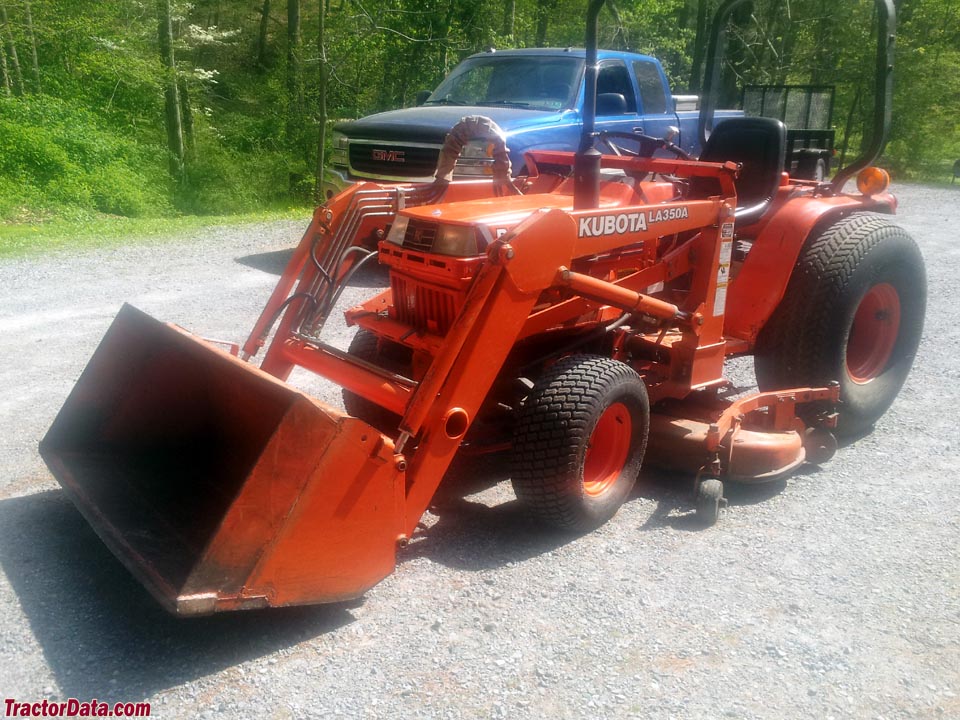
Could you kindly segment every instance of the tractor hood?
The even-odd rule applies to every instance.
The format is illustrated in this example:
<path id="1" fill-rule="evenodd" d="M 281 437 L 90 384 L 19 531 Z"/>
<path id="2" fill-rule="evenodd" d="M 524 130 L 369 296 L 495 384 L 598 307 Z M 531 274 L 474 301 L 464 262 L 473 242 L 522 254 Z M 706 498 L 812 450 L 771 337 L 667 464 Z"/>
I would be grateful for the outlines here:
<path id="1" fill-rule="evenodd" d="M 461 118 L 471 115 L 481 115 L 491 118 L 508 136 L 512 133 L 530 127 L 544 127 L 552 122 L 569 121 L 579 115 L 575 110 L 545 111 L 492 106 L 463 106 L 430 105 L 378 113 L 357 120 L 335 124 L 334 130 L 343 133 L 352 139 L 393 140 L 411 141 L 435 144 L 441 144 L 449 131 Z"/>

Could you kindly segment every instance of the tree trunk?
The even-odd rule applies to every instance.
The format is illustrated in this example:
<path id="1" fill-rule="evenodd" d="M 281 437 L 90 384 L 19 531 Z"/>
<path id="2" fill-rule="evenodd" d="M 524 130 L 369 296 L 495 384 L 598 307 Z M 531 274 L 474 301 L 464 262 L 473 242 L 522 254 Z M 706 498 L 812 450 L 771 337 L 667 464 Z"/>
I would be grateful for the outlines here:
<path id="1" fill-rule="evenodd" d="M 702 74 L 705 61 L 709 28 L 707 20 L 709 0 L 698 0 L 697 7 L 696 32 L 695 37 L 691 73 L 688 86 L 689 92 L 698 94 L 702 87 Z"/>
<path id="2" fill-rule="evenodd" d="M 3 32 L 9 62 L 13 72 L 13 92 L 19 96 L 23 95 L 24 89 L 24 83 L 13 34 L 9 22 L 5 5 L 0 2 L 0 20 L 4 26 L 0 28 Z"/>
<path id="3" fill-rule="evenodd" d="M 33 26 L 31 7 L 29 0 L 24 0 L 25 15 L 27 32 L 30 44 L 34 92 L 38 93 L 42 93 L 39 65 L 38 60 L 36 39 Z"/>
<path id="4" fill-rule="evenodd" d="M 304 106 L 301 59 L 300 0 L 288 0 L 287 5 L 288 23 L 287 32 L 288 36 L 286 82 L 287 86 L 288 106 L 286 134 L 289 147 L 299 147 L 302 136 Z"/>
<path id="5" fill-rule="evenodd" d="M 817 21 L 816 28 L 814 60 L 810 75 L 810 83 L 815 85 L 821 84 L 823 75 L 832 67 L 831 48 L 826 46 L 830 41 L 831 28 L 833 24 L 829 4 L 821 0 L 819 10 L 820 16 Z"/>
<path id="6" fill-rule="evenodd" d="M 170 173 L 178 182 L 182 182 L 184 171 L 184 153 L 183 134 L 180 111 L 178 87 L 173 44 L 173 37 L 170 0 L 157 0 L 158 22 L 158 36 L 161 59 L 165 72 L 164 84 L 166 129 L 168 142 Z"/>
<path id="7" fill-rule="evenodd" d="M 326 12 L 324 0 L 319 0 L 319 17 L 317 45 L 319 70 L 318 84 L 318 105 L 317 110 L 318 122 L 317 156 L 315 186 L 315 200 L 318 205 L 327 199 L 323 196 L 323 183 L 325 160 L 325 151 L 327 116 L 326 100 L 328 79 L 328 72 L 325 48 L 325 18 Z"/>
<path id="8" fill-rule="evenodd" d="M 623 23 L 620 13 L 613 0 L 608 0 L 606 7 L 613 16 L 615 21 L 615 27 L 614 36 L 612 42 L 613 49 L 627 50 L 629 47 L 629 39 L 627 31 Z"/>
<path id="9" fill-rule="evenodd" d="M 7 97 L 12 97 L 12 91 L 8 69 L 6 53 L 1 42 L 0 44 L 0 74 L 2 74 L 2 78 L 4 91 L 4 95 Z"/>
<path id="10" fill-rule="evenodd" d="M 503 30 L 502 34 L 506 38 L 511 38 L 514 33 L 516 6 L 516 0 L 506 0 L 504 9 Z"/>
<path id="11" fill-rule="evenodd" d="M 261 13 L 257 43 L 257 66 L 262 69 L 267 69 L 267 49 L 270 7 L 270 0 L 264 0 Z"/>
<path id="12" fill-rule="evenodd" d="M 535 46 L 542 47 L 546 45 L 546 37 L 549 24 L 550 14 L 555 8 L 557 0 L 537 0 L 536 16 L 537 18 Z"/>
<path id="13" fill-rule="evenodd" d="M 177 80 L 178 96 L 185 150 L 192 151 L 194 147 L 194 126 L 188 86 L 185 77 L 179 76 Z"/>

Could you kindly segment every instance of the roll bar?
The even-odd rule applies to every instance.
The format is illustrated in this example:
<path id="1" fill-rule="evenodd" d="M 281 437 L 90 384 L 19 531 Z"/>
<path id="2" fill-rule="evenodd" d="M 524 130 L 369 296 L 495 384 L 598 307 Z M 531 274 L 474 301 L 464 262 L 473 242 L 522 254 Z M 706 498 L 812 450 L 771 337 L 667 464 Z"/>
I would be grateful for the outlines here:
<path id="1" fill-rule="evenodd" d="M 878 16 L 876 57 L 875 62 L 875 79 L 873 128 L 870 144 L 861 156 L 839 171 L 830 185 L 834 191 L 840 191 L 847 180 L 864 168 L 873 163 L 882 153 L 888 138 L 891 122 L 893 84 L 894 54 L 896 38 L 896 13 L 893 0 L 876 0 Z"/>
<path id="2" fill-rule="evenodd" d="M 861 155 L 840 171 L 830 184 L 834 191 L 839 191 L 848 179 L 875 161 L 883 151 L 890 133 L 896 24 L 896 14 L 893 0 L 875 0 L 878 14 L 875 77 L 873 132 L 870 143 Z M 712 127 L 716 104 L 716 88 L 719 82 L 720 65 L 723 57 L 726 26 L 733 11 L 750 0 L 726 0 L 718 9 L 714 15 L 708 47 L 700 115 L 698 121 L 698 138 L 702 148 L 708 139 L 708 128 Z"/>

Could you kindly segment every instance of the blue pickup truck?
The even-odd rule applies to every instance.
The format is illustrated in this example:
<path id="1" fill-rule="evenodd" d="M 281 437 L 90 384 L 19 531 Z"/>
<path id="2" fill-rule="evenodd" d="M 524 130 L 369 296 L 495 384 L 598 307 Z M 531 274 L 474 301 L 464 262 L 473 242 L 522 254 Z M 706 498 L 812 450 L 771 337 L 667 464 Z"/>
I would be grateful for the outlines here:
<path id="1" fill-rule="evenodd" d="M 424 181 L 432 178 L 446 133 L 465 115 L 484 115 L 494 120 L 505 133 L 514 173 L 523 172 L 524 153 L 531 150 L 577 150 L 583 117 L 585 51 L 581 49 L 520 49 L 484 52 L 468 57 L 417 107 L 379 113 L 353 121 L 337 123 L 333 135 L 333 154 L 325 188 L 328 197 L 347 183 L 365 179 L 397 181 Z M 698 154 L 696 97 L 673 97 L 659 61 L 646 55 L 600 50 L 598 54 L 596 125 L 597 132 L 639 133 L 658 138 L 671 136 L 674 143 L 690 154 Z M 489 175 L 491 162 L 486 141 L 474 141 L 464 147 L 454 175 L 461 177 Z M 715 112 L 715 121 L 744 114 L 736 109 Z"/>

